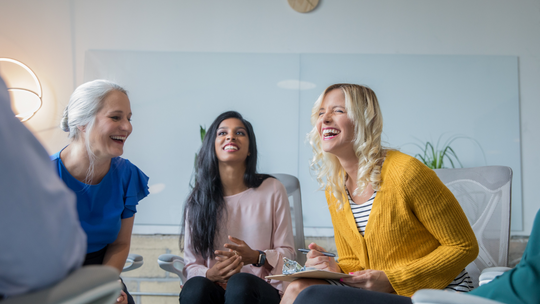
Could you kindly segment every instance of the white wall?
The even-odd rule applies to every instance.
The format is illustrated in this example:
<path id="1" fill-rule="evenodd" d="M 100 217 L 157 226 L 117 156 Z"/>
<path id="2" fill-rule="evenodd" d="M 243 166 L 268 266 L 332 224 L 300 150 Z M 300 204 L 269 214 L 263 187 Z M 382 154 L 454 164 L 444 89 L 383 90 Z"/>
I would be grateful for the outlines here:
<path id="1" fill-rule="evenodd" d="M 537 155 L 540 148 L 540 122 L 537 118 L 540 108 L 540 1 L 472 0 L 437 1 L 431 0 L 392 0 L 370 1 L 365 0 L 321 1 L 319 7 L 309 14 L 299 14 L 292 10 L 285 1 L 232 0 L 228 1 L 212 0 L 203 1 L 175 0 L 146 1 L 122 0 L 69 1 L 65 0 L 34 1 L 0 0 L 0 56 L 16 58 L 26 63 L 37 73 L 44 85 L 44 108 L 28 124 L 52 153 L 66 144 L 65 135 L 58 129 L 45 130 L 56 125 L 72 90 L 82 81 L 85 51 L 93 49 L 210 52 L 319 53 L 510 55 L 519 56 L 520 96 L 521 100 L 522 188 L 513 191 L 523 191 L 523 209 L 524 229 L 513 234 L 529 234 L 536 212 L 540 206 L 536 189 L 540 183 L 540 162 Z"/>

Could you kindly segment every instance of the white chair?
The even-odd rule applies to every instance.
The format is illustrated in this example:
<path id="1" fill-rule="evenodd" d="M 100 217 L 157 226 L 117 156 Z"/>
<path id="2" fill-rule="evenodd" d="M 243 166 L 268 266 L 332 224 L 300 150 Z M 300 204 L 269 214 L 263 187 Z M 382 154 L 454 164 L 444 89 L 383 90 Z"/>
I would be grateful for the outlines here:
<path id="1" fill-rule="evenodd" d="M 478 258 L 466 267 L 473 281 L 475 287 L 488 283 L 497 276 L 511 269 L 507 267 L 510 229 L 511 186 L 512 172 L 511 168 L 500 166 L 489 166 L 485 167 L 454 169 L 438 169 L 434 170 L 443 183 L 451 190 L 463 209 L 475 233 L 480 248 Z M 414 304 L 501 304 L 499 302 L 466 294 L 440 290 L 425 289 L 415 293 L 412 298 Z"/>
<path id="2" fill-rule="evenodd" d="M 479 277 L 479 286 L 481 286 L 490 282 L 497 277 L 503 274 L 507 271 L 511 270 L 511 268 L 507 267 L 491 267 L 489 268 L 485 268 L 482 272 Z"/>
<path id="3" fill-rule="evenodd" d="M 69 275 L 63 280 L 53 286 L 27 294 L 5 299 L 0 303 L 5 304 L 106 304 L 111 304 L 116 303 L 116 299 L 120 294 L 121 285 L 118 279 L 118 272 L 114 269 L 108 266 L 95 266 L 93 265 L 80 268 Z"/>
<path id="4" fill-rule="evenodd" d="M 144 261 L 142 256 L 137 254 L 129 254 L 126 260 L 126 262 L 123 268 L 122 272 L 126 272 L 134 270 L 139 268 L 143 265 Z"/>
<path id="5" fill-rule="evenodd" d="M 469 264 L 466 268 L 472 279 L 474 286 L 478 288 L 479 277 L 482 270 L 488 267 L 506 267 L 508 263 L 508 255 L 510 231 L 511 184 L 512 176 L 512 168 L 501 166 L 488 166 L 483 167 L 452 169 L 440 169 L 434 170 L 443 183 L 449 188 L 459 202 L 467 217 L 477 238 L 479 249 L 479 254 L 476 260 Z"/>
<path id="6" fill-rule="evenodd" d="M 464 293 L 443 290 L 425 289 L 417 292 L 413 295 L 412 300 L 414 304 L 460 304 L 464 303 L 471 304 L 501 304 L 500 302 L 471 295 Z M 496 277 L 511 269 L 508 267 L 494 267 L 490 268 L 485 268 L 480 275 L 480 286 L 489 283 Z"/>
<path id="7" fill-rule="evenodd" d="M 183 258 L 176 255 L 170 254 L 163 254 L 158 257 L 158 263 L 160 267 L 164 270 L 169 272 L 174 273 L 179 276 L 180 282 L 181 287 L 186 283 L 187 279 L 183 273 L 183 269 L 185 265 Z"/>
<path id="8" fill-rule="evenodd" d="M 301 201 L 300 184 L 297 178 L 291 175 L 285 174 L 272 174 L 285 186 L 288 197 L 292 197 L 292 203 L 289 199 L 291 206 L 291 214 L 293 225 L 294 240 L 296 249 L 300 248 L 304 248 L 305 244 L 303 226 L 302 202 Z M 187 280 L 186 279 L 182 271 L 185 265 L 183 258 L 176 255 L 168 254 L 163 254 L 158 257 L 158 265 L 164 270 L 178 275 L 180 279 L 180 285 L 184 285 Z M 297 253 L 297 261 L 303 265 L 305 263 L 306 259 L 305 255 Z"/>
<path id="9" fill-rule="evenodd" d="M 415 304 L 503 304 L 503 303 L 496 301 L 467 294 L 463 293 L 449 291 L 429 289 L 425 289 L 417 292 L 412 296 L 412 302 Z"/>

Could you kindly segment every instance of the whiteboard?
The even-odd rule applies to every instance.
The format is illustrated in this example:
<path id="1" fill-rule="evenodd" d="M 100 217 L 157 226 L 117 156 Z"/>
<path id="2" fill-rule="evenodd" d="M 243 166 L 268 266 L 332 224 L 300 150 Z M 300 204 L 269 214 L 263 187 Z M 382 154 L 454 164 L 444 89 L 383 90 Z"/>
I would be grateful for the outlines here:
<path id="1" fill-rule="evenodd" d="M 200 148 L 199 125 L 209 126 L 215 117 L 225 110 L 237 110 L 254 125 L 259 153 L 259 172 L 292 174 L 298 177 L 301 183 L 305 228 L 312 231 L 332 226 L 325 199 L 309 169 L 311 149 L 304 138 L 311 128 L 310 121 L 311 106 L 327 85 L 339 82 L 359 83 L 370 86 L 378 95 L 384 119 L 384 144 L 413 155 L 419 152 L 411 143 L 463 134 L 475 139 L 483 149 L 486 158 L 472 140 L 458 140 L 452 145 L 465 167 L 488 165 L 506 165 L 514 170 L 513 188 L 512 229 L 522 229 L 518 73 L 517 57 L 509 56 L 366 55 L 360 54 L 279 54 L 154 52 L 93 50 L 85 54 L 84 81 L 103 78 L 117 82 L 128 90 L 132 106 L 134 131 L 126 143 L 124 157 L 129 159 L 147 174 L 155 191 L 140 203 L 135 222 L 136 228 L 153 227 L 178 227 L 184 202 L 188 194 L 195 152 Z"/>

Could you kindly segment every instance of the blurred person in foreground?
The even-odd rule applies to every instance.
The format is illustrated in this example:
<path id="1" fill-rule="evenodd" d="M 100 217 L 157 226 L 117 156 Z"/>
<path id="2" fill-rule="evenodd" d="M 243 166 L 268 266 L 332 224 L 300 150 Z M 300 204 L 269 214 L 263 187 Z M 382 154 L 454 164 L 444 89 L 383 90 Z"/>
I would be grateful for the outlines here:
<path id="1" fill-rule="evenodd" d="M 79 222 L 75 202 L 75 196 L 58 177 L 53 168 L 47 152 L 32 134 L 15 116 L 11 108 L 8 89 L 0 77 L 0 247 L 0 299 L 7 298 L 35 291 L 55 284 L 82 265 L 86 251 L 86 236 Z"/>

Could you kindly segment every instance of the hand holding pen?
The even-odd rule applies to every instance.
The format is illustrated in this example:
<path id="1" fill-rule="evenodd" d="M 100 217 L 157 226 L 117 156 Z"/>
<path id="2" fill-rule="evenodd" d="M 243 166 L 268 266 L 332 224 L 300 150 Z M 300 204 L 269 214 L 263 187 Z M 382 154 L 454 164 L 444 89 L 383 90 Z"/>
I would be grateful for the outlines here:
<path id="1" fill-rule="evenodd" d="M 332 253 L 323 251 L 321 252 L 319 252 L 326 256 L 331 257 L 335 257 L 336 255 Z M 311 250 L 309 249 L 298 249 L 298 251 L 303 252 L 301 253 L 308 254 Z"/>
<path id="2" fill-rule="evenodd" d="M 320 246 L 312 242 L 308 247 L 310 249 L 307 255 L 307 260 L 305 264 L 306 267 L 312 267 L 321 270 L 325 270 L 335 272 L 341 272 L 340 268 L 337 264 L 335 260 L 331 253 L 326 252 L 326 250 Z"/>

